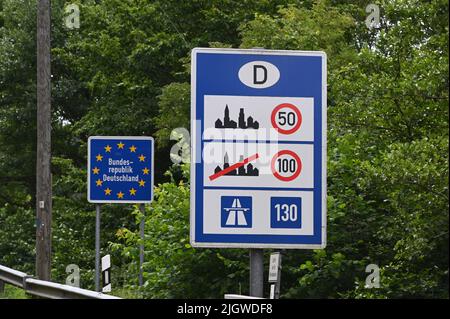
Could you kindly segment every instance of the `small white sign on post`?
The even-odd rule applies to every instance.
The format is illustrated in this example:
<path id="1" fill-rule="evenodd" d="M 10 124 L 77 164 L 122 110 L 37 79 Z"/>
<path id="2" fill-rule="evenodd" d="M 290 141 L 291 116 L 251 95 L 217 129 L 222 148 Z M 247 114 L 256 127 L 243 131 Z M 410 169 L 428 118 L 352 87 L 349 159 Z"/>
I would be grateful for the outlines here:
<path id="1" fill-rule="evenodd" d="M 110 274 L 111 276 L 110 268 L 111 270 L 111 264 L 110 255 L 107 255 L 101 258 L 102 274 L 102 292 L 111 292 L 111 279 Z"/>
<path id="2" fill-rule="evenodd" d="M 269 299 L 275 299 L 275 284 L 271 284 L 270 287 L 270 295 Z"/>
<path id="3" fill-rule="evenodd" d="M 279 279 L 280 261 L 281 261 L 279 252 L 278 252 L 270 255 L 270 259 L 269 272 L 268 282 L 277 282 Z"/>
<path id="4" fill-rule="evenodd" d="M 280 251 L 275 253 L 270 254 L 269 272 L 268 281 L 270 284 L 270 299 L 278 299 L 280 294 L 281 278 L 281 255 Z"/>

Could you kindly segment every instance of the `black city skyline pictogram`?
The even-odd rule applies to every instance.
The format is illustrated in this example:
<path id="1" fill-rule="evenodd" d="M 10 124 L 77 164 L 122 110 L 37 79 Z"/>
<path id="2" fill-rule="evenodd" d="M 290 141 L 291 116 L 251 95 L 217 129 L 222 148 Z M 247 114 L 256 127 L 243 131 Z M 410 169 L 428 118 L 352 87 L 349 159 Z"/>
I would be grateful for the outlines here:
<path id="1" fill-rule="evenodd" d="M 223 175 L 232 176 L 259 176 L 259 170 L 250 163 L 249 164 L 241 166 L 228 172 Z M 219 165 L 216 167 L 214 171 L 215 174 L 230 167 L 228 155 L 226 152 L 224 158 L 224 164 L 222 169 Z M 243 156 L 241 154 L 240 159 L 240 163 L 244 160 Z"/>
<path id="2" fill-rule="evenodd" d="M 238 122 L 231 120 L 230 118 L 228 105 L 226 105 L 224 112 L 224 117 L 223 122 L 220 118 L 215 121 L 215 128 L 230 128 L 235 129 L 233 128 L 250 129 L 258 129 L 259 127 L 259 122 L 254 120 L 253 117 L 249 116 L 246 121 L 245 119 L 244 108 L 240 108 Z"/>

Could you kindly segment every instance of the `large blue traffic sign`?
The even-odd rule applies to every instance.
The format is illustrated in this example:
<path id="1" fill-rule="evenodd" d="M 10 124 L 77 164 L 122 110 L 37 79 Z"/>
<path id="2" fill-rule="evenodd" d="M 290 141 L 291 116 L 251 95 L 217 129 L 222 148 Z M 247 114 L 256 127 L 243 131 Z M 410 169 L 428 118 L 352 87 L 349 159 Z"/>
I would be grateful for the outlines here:
<path id="1" fill-rule="evenodd" d="M 122 137 L 94 136 L 89 138 L 88 143 L 88 201 L 94 203 L 149 203 L 153 200 L 154 150 L 154 142 L 152 137 Z"/>
<path id="2" fill-rule="evenodd" d="M 191 182 L 191 244 L 195 247 L 285 248 L 316 249 L 326 246 L 326 55 L 322 52 L 195 48 L 192 52 L 191 89 L 191 127 L 192 139 Z"/>

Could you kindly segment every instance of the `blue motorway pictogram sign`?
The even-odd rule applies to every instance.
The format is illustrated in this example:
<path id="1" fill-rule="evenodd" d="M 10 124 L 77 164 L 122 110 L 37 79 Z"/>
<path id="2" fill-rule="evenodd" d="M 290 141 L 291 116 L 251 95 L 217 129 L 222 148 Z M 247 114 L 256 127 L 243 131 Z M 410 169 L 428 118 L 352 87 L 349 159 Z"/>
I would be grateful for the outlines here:
<path id="1" fill-rule="evenodd" d="M 152 137 L 121 137 L 99 136 L 91 136 L 88 142 L 88 201 L 92 203 L 149 203 L 153 200 L 154 150 L 154 142 Z"/>
<path id="2" fill-rule="evenodd" d="M 222 214 L 221 223 L 222 227 L 235 228 L 252 228 L 252 197 L 244 196 L 221 196 L 221 206 Z"/>

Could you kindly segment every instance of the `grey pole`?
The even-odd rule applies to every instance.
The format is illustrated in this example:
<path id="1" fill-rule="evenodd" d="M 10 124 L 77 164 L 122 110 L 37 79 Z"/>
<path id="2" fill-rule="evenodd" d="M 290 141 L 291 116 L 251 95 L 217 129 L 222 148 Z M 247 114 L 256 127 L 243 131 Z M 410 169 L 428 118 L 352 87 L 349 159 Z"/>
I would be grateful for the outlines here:
<path id="1" fill-rule="evenodd" d="M 263 249 L 250 249 L 250 296 L 259 297 L 263 298 L 264 269 L 263 268 Z M 253 47 L 252 49 L 260 50 L 264 50 L 264 47 Z"/>
<path id="2" fill-rule="evenodd" d="M 142 287 L 143 285 L 143 273 L 144 253 L 144 240 L 145 220 L 145 206 L 146 205 L 142 204 L 139 207 L 141 212 L 143 216 L 140 223 L 140 236 L 141 240 L 140 247 L 140 253 L 139 272 L 139 286 Z"/>
<path id="3" fill-rule="evenodd" d="M 259 297 L 263 298 L 263 284 L 264 280 L 263 273 L 264 275 L 263 264 L 263 249 L 250 249 L 250 296 Z"/>
<path id="4" fill-rule="evenodd" d="M 100 204 L 96 204 L 96 218 L 95 239 L 95 290 L 100 293 L 100 215 L 101 211 L 100 208 Z"/>

